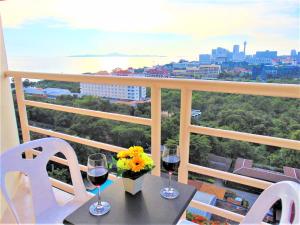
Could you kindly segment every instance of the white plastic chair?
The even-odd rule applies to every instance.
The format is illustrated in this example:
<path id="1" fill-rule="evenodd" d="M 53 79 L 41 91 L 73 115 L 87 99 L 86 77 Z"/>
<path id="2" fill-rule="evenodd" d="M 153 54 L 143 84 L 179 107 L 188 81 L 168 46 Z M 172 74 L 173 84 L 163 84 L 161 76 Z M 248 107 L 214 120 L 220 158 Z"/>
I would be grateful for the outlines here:
<path id="1" fill-rule="evenodd" d="M 282 205 L 282 210 L 280 222 L 279 224 L 291 224 L 300 225 L 300 184 L 290 181 L 283 181 L 272 185 L 263 191 L 262 193 L 255 202 L 247 214 L 242 221 L 241 224 L 260 224 L 263 220 L 266 214 L 275 202 L 281 199 Z M 292 210 L 292 206 L 294 203 L 294 219 L 292 223 L 290 222 L 291 218 Z"/>
<path id="2" fill-rule="evenodd" d="M 248 224 L 255 225 L 262 224 L 263 219 L 268 211 L 277 200 L 281 199 L 282 203 L 282 211 L 279 225 L 284 225 L 288 224 L 299 225 L 300 223 L 300 184 L 290 181 L 283 181 L 274 184 L 264 190 L 255 202 L 240 224 L 241 225 L 250 225 Z M 176 225 L 192 225 L 192 224 L 196 225 L 197 224 L 186 220 L 180 220 Z M 294 219 L 292 223 L 290 222 L 291 218 L 292 210 L 292 204 L 294 204 Z"/>
<path id="3" fill-rule="evenodd" d="M 5 173 L 19 171 L 27 175 L 29 179 L 31 188 L 33 208 L 34 208 L 35 222 L 38 224 L 51 224 L 62 223 L 64 218 L 90 198 L 85 189 L 78 164 L 78 161 L 75 153 L 73 149 L 66 141 L 56 138 L 45 138 L 37 140 L 31 141 L 5 151 L 0 157 L 1 169 L 0 176 L 1 186 L 1 190 L 18 224 L 22 223 L 12 202 L 8 195 L 5 184 Z M 53 191 L 46 169 L 46 166 L 51 156 L 52 156 L 59 152 L 63 153 L 67 160 L 70 171 L 73 187 L 74 185 L 74 198 L 64 205 L 59 205 L 56 200 Z M 33 159 L 26 159 L 22 158 L 22 153 L 26 150 L 32 149 L 38 147 L 42 147 L 42 152 Z"/>

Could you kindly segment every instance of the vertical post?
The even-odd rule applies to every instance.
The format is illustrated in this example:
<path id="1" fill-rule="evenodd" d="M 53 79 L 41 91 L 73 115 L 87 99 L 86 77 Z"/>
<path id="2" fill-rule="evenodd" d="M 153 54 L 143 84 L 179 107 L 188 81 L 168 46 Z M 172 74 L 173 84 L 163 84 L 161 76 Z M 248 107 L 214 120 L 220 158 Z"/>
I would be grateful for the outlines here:
<path id="1" fill-rule="evenodd" d="M 1 92 L 0 99 L 1 97 L 0 104 L 0 148 L 0 153 L 1 153 L 12 147 L 19 145 L 19 139 L 14 107 L 12 93 L 9 79 L 4 73 L 8 70 L 6 54 L 3 34 L 1 16 L 0 17 L 0 88 Z M 15 174 L 7 177 L 6 182 L 6 186 L 9 191 L 10 196 L 13 196 L 17 188 L 17 184 L 20 177 L 19 174 Z M 4 198 L 0 192 L 1 203 L 0 201 L 1 208 L 0 206 L 0 221 L 4 214 L 7 207 L 6 202 Z"/>
<path id="2" fill-rule="evenodd" d="M 27 114 L 25 102 L 23 86 L 22 80 L 23 79 L 18 77 L 14 79 L 15 85 L 17 102 L 19 113 L 20 123 L 22 132 L 23 142 L 27 142 L 30 141 L 30 134 L 29 130 Z M 25 154 L 26 154 L 26 158 L 32 158 L 33 156 L 31 151 L 26 151 Z"/>
<path id="3" fill-rule="evenodd" d="M 187 183 L 188 179 L 188 171 L 187 166 L 189 162 L 189 152 L 190 138 L 189 127 L 191 122 L 191 118 L 192 96 L 192 90 L 190 90 L 185 88 L 181 90 L 181 98 L 180 119 L 180 129 L 179 138 L 180 156 L 181 160 L 180 164 L 179 171 L 178 181 L 182 183 Z"/>
<path id="4" fill-rule="evenodd" d="M 1 17 L 0 18 L 0 55 L 1 53 L 0 60 L 0 75 L 1 93 L 0 110 L 1 120 L 0 124 L 1 128 L 0 130 L 1 138 L 1 152 L 3 152 L 9 148 L 15 146 L 19 144 L 19 139 L 17 126 L 14 106 L 12 94 L 9 77 L 5 77 L 4 73 L 8 70 L 6 54 L 5 48 L 2 28 Z"/>
<path id="5" fill-rule="evenodd" d="M 153 175 L 160 176 L 160 163 L 161 135 L 161 91 L 160 87 L 154 86 L 152 86 L 151 89 L 151 154 L 155 164 L 155 167 L 152 172 Z"/>

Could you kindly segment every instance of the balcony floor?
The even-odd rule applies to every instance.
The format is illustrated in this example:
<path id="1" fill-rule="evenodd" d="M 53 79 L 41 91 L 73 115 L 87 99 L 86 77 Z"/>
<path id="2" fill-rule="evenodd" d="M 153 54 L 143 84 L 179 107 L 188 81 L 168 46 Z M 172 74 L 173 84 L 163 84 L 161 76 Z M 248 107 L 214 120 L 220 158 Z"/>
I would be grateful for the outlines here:
<path id="1" fill-rule="evenodd" d="M 20 184 L 13 199 L 14 205 L 19 214 L 20 218 L 20 220 L 24 223 L 33 224 L 34 222 L 33 208 L 30 187 L 28 179 L 26 176 L 22 176 L 20 180 Z M 66 203 L 71 200 L 73 196 L 72 195 L 61 190 L 53 187 L 53 191 L 55 196 L 58 203 L 58 204 L 62 205 Z M 12 224 L 16 223 L 14 218 L 13 215 L 9 209 L 6 209 L 6 210 L 3 217 L 0 222 L 0 224 Z"/>

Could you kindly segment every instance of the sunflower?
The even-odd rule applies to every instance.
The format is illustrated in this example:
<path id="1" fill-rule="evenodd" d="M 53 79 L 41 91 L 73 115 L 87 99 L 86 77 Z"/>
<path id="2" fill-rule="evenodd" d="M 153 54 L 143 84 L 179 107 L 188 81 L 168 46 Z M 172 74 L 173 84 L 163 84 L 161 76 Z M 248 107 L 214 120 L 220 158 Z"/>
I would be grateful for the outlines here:
<path id="1" fill-rule="evenodd" d="M 130 161 L 130 160 L 126 158 L 122 158 L 118 160 L 117 163 L 117 168 L 121 170 L 130 170 L 131 168 L 129 161 Z"/>
<path id="2" fill-rule="evenodd" d="M 145 165 L 151 168 L 152 166 L 153 168 L 154 163 L 151 157 L 146 154 L 147 153 L 143 153 L 142 152 L 141 157 L 145 162 Z"/>
<path id="3" fill-rule="evenodd" d="M 121 151 L 117 154 L 117 158 L 128 158 L 130 156 L 130 152 L 127 150 L 123 151 Z"/>
<path id="4" fill-rule="evenodd" d="M 144 151 L 143 147 L 139 146 L 133 146 L 129 148 L 129 156 L 132 157 L 140 156 L 140 154 L 144 152 Z"/>
<path id="5" fill-rule="evenodd" d="M 145 165 L 145 161 L 140 157 L 133 157 L 130 161 L 131 170 L 134 172 L 138 172 L 142 170 L 143 168 L 144 170 Z"/>

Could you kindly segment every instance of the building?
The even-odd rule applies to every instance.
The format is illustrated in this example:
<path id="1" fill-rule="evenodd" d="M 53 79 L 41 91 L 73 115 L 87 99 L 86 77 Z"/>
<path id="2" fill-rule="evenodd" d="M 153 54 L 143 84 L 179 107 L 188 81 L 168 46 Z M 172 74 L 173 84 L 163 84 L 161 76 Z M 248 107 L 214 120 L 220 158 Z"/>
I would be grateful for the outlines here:
<path id="1" fill-rule="evenodd" d="M 216 49 L 212 49 L 212 61 L 215 63 L 222 64 L 220 63 L 227 62 L 230 58 L 230 53 L 227 49 L 219 47 Z"/>
<path id="2" fill-rule="evenodd" d="M 201 202 L 209 205 L 214 206 L 216 205 L 217 199 L 215 195 L 206 193 L 206 192 L 201 191 L 197 191 L 194 196 L 193 199 L 193 200 Z M 206 220 L 210 220 L 212 216 L 212 214 L 208 212 L 195 208 L 189 206 L 187 209 L 187 212 L 200 216 L 204 217 Z M 189 180 L 189 184 L 192 185 L 196 185 L 194 184 L 196 183 L 191 180 Z"/>
<path id="3" fill-rule="evenodd" d="M 134 71 L 133 68 L 129 68 L 126 70 L 124 70 L 120 68 L 115 68 L 112 72 L 113 75 L 122 76 L 127 76 L 134 75 Z"/>
<path id="4" fill-rule="evenodd" d="M 239 53 L 239 45 L 234 45 L 233 48 L 233 57 L 237 56 Z"/>
<path id="5" fill-rule="evenodd" d="M 173 69 L 172 73 L 172 77 L 179 78 L 185 78 L 187 74 L 186 73 L 186 69 Z"/>
<path id="6" fill-rule="evenodd" d="M 73 94 L 69 91 L 71 90 L 66 89 L 54 88 L 46 88 L 43 90 L 45 94 L 46 94 L 48 98 L 56 99 L 58 97 L 62 95 L 67 95 L 71 96 Z"/>
<path id="7" fill-rule="evenodd" d="M 252 57 L 246 57 L 246 62 L 253 65 L 268 64 L 274 64 L 278 59 L 277 55 L 277 51 L 272 51 L 266 50 L 268 51 L 257 51 L 255 55 Z"/>
<path id="8" fill-rule="evenodd" d="M 273 59 L 277 58 L 277 51 L 271 51 L 267 50 L 265 51 L 257 51 L 255 55 L 256 58 L 260 58 Z"/>
<path id="9" fill-rule="evenodd" d="M 270 65 L 264 65 L 262 70 L 262 74 L 265 79 L 272 79 L 277 78 L 277 72 L 278 68 L 276 66 Z"/>
<path id="10" fill-rule="evenodd" d="M 235 164 L 233 173 L 241 175 L 258 179 L 276 183 L 282 181 L 286 180 L 293 181 L 299 183 L 300 183 L 300 169 L 288 167 L 284 167 L 283 169 L 283 173 L 271 170 L 264 169 L 253 167 L 253 160 L 243 159 L 238 157 L 235 163 Z"/>
<path id="11" fill-rule="evenodd" d="M 187 62 L 180 62 L 178 63 L 174 63 L 172 64 L 173 70 L 185 70 L 187 66 Z"/>
<path id="12" fill-rule="evenodd" d="M 208 158 L 209 164 L 211 168 L 216 169 L 223 171 L 229 171 L 232 163 L 232 160 L 233 159 L 220 156 L 210 153 L 208 153 Z"/>
<path id="13" fill-rule="evenodd" d="M 33 96 L 45 97 L 53 99 L 55 99 L 60 96 L 63 95 L 73 95 L 68 89 L 54 88 L 44 88 L 46 89 L 31 87 L 26 87 L 28 88 L 24 88 L 24 90 L 25 94 Z"/>
<path id="14" fill-rule="evenodd" d="M 201 75 L 199 71 L 199 66 L 190 66 L 186 68 L 185 76 L 187 76 L 187 78 L 200 78 L 199 76 Z"/>
<path id="15" fill-rule="evenodd" d="M 216 79 L 218 78 L 221 71 L 221 66 L 219 65 L 200 65 L 199 68 L 199 72 L 198 72 L 201 76 L 202 79 Z"/>
<path id="16" fill-rule="evenodd" d="M 295 79 L 300 79 L 300 66 L 298 65 L 281 65 L 277 67 L 277 77 L 275 78 L 286 79 L 292 79 L 297 78 Z"/>
<path id="17" fill-rule="evenodd" d="M 199 62 L 197 61 L 190 62 L 186 61 L 182 61 L 178 63 L 173 63 L 172 66 L 173 68 L 172 73 L 173 77 L 182 78 L 194 78 L 197 73 L 199 65 Z"/>
<path id="18" fill-rule="evenodd" d="M 290 56 L 292 57 L 296 57 L 297 55 L 297 53 L 295 49 L 292 49 L 291 52 Z"/>
<path id="19" fill-rule="evenodd" d="M 258 77 L 260 80 L 277 79 L 300 79 L 300 66 L 298 65 L 261 65 L 259 66 L 254 66 L 252 69 L 252 79 L 256 80 Z"/>
<path id="20" fill-rule="evenodd" d="M 173 77 L 182 78 L 201 79 L 216 79 L 218 78 L 221 71 L 221 66 L 219 65 L 201 65 L 193 63 L 186 63 L 186 67 L 179 68 L 173 69 Z"/>
<path id="21" fill-rule="evenodd" d="M 294 49 L 291 50 L 290 58 L 292 62 L 292 64 L 296 65 L 298 63 L 297 56 L 297 51 Z"/>
<path id="22" fill-rule="evenodd" d="M 153 68 L 145 68 L 144 71 L 144 75 L 147 77 L 151 77 L 164 78 L 168 78 L 170 76 L 170 72 L 165 68 L 161 67 L 157 67 Z"/>
<path id="23" fill-rule="evenodd" d="M 172 63 L 172 76 L 175 77 L 184 77 L 186 72 L 187 64 L 187 62 L 181 62 L 177 63 Z"/>
<path id="24" fill-rule="evenodd" d="M 246 56 L 246 62 L 248 62 L 250 64 L 255 65 L 268 64 L 272 64 L 273 60 L 274 59 L 268 58 L 259 58 L 255 56 L 253 57 L 248 56 L 247 58 Z"/>
<path id="25" fill-rule="evenodd" d="M 209 54 L 199 54 L 199 64 L 203 65 L 207 65 L 211 64 L 211 55 Z"/>
<path id="26" fill-rule="evenodd" d="M 42 88 L 29 87 L 25 87 L 27 88 L 24 88 L 24 93 L 28 95 L 42 97 L 46 98 L 47 97 L 45 93 Z"/>
<path id="27" fill-rule="evenodd" d="M 244 56 L 246 56 L 246 48 L 247 42 L 245 40 L 243 44 L 244 45 L 244 49 L 243 50 Z"/>
<path id="28" fill-rule="evenodd" d="M 244 52 L 240 52 L 239 49 L 239 45 L 235 45 L 233 46 L 232 61 L 235 62 L 241 62 L 245 60 L 245 54 Z"/>
<path id="29" fill-rule="evenodd" d="M 201 113 L 201 111 L 196 109 L 192 109 L 191 114 L 191 118 L 196 120 L 200 119 Z"/>
<path id="30" fill-rule="evenodd" d="M 146 98 L 146 87 L 134 86 L 113 85 L 109 84 L 98 84 L 84 83 L 80 83 L 80 92 L 82 96 L 88 95 L 102 97 L 111 99 L 128 100 L 132 100 L 136 101 L 143 100 Z"/>

